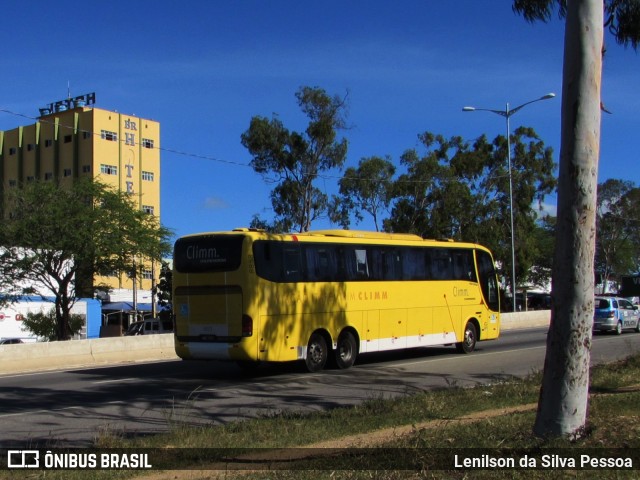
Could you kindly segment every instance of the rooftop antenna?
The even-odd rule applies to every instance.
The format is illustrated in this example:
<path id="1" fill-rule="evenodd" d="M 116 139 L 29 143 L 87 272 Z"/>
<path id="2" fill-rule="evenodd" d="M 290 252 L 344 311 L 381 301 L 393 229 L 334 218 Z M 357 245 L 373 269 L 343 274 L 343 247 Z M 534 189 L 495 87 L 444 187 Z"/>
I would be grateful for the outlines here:
<path id="1" fill-rule="evenodd" d="M 70 87 L 70 82 L 68 79 L 67 91 L 68 89 L 68 97 L 66 98 L 70 99 L 71 98 Z"/>

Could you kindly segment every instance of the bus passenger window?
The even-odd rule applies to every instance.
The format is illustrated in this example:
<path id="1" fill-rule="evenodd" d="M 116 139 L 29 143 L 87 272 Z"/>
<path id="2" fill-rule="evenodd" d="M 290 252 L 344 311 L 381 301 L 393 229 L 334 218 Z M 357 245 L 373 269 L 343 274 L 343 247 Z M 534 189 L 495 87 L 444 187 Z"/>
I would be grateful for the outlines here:
<path id="1" fill-rule="evenodd" d="M 337 274 L 337 263 L 333 249 L 329 248 L 312 245 L 309 245 L 304 249 L 305 253 L 307 278 L 308 281 L 334 281 Z"/>
<path id="2" fill-rule="evenodd" d="M 402 252 L 402 266 L 403 278 L 406 280 L 423 280 L 426 278 L 424 269 L 425 261 L 425 249 L 420 249 L 410 248 L 412 249 L 407 249 Z"/>
<path id="3" fill-rule="evenodd" d="M 285 248 L 283 253 L 284 279 L 285 282 L 293 282 L 302 281 L 302 274 L 300 252 L 298 248 Z"/>
<path id="4" fill-rule="evenodd" d="M 474 268 L 472 254 L 472 250 L 452 250 L 454 274 L 454 279 L 461 280 L 477 281 Z"/>
<path id="5" fill-rule="evenodd" d="M 432 250 L 431 263 L 431 271 L 435 280 L 453 280 L 453 274 L 450 254 L 449 249 L 437 248 Z"/>
<path id="6" fill-rule="evenodd" d="M 366 250 L 362 249 L 355 250 L 356 262 L 356 269 L 357 277 L 361 279 L 365 279 L 369 278 L 369 272 L 367 260 Z"/>

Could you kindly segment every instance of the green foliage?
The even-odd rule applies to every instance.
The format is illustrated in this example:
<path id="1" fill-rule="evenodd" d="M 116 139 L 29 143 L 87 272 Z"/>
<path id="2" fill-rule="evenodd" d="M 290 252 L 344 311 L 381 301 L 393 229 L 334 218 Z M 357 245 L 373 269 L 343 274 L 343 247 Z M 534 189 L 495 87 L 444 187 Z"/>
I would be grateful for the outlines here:
<path id="1" fill-rule="evenodd" d="M 58 328 L 55 309 L 52 309 L 48 312 L 28 313 L 23 322 L 23 326 L 32 333 L 39 338 L 45 338 L 50 341 L 57 340 Z M 76 314 L 72 314 L 64 321 L 68 322 L 67 328 L 71 336 L 75 335 L 80 332 L 85 323 L 84 317 Z"/>
<path id="2" fill-rule="evenodd" d="M 156 291 L 158 302 L 161 306 L 170 306 L 172 302 L 172 270 L 168 263 L 162 260 L 161 264 L 161 268 L 159 277 L 159 281 L 156 287 Z"/>
<path id="3" fill-rule="evenodd" d="M 345 100 L 335 96 L 331 97 L 321 88 L 301 87 L 296 94 L 299 106 L 304 114 L 310 119 L 305 132 L 289 131 L 277 117 L 269 119 L 258 116 L 252 118 L 249 129 L 241 135 L 241 141 L 253 157 L 251 164 L 255 171 L 265 177 L 268 181 L 277 183 L 271 194 L 271 201 L 276 218 L 270 230 L 290 231 L 295 228 L 299 231 L 307 231 L 311 226 L 312 221 L 327 213 L 328 198 L 314 183 L 320 174 L 331 169 L 341 168 L 346 158 L 347 144 L 345 139 L 337 140 L 337 131 L 345 128 L 344 111 L 346 107 Z"/>
<path id="4" fill-rule="evenodd" d="M 510 271 L 511 257 L 509 210 L 509 179 L 506 138 L 498 135 L 491 144 L 483 135 L 471 143 L 459 137 L 446 138 L 426 131 L 419 137 L 426 150 L 422 157 L 415 149 L 406 151 L 399 162 L 407 171 L 398 177 L 394 184 L 394 201 L 391 215 L 384 223 L 385 230 L 416 233 L 426 238 L 450 238 L 481 243 L 489 247 L 500 262 L 504 271 Z M 516 250 L 517 277 L 525 282 L 536 258 L 537 246 L 534 240 L 538 215 L 534 205 L 540 205 L 546 195 L 554 191 L 556 185 L 552 152 L 531 128 L 519 127 L 511 136 Z"/>
<path id="5" fill-rule="evenodd" d="M 610 179 L 598 185 L 598 191 L 596 220 L 597 228 L 595 270 L 602 275 L 604 286 L 611 279 L 619 279 L 623 275 L 637 272 L 640 266 L 639 252 L 637 246 L 639 242 L 638 225 L 640 225 L 640 190 L 632 182 L 614 179 Z"/>
<path id="6" fill-rule="evenodd" d="M 614 37 L 616 42 L 625 46 L 631 45 L 635 50 L 640 42 L 640 3 L 636 0 L 604 0 L 605 26 Z M 557 6 L 559 18 L 565 18 L 567 11 L 567 0 L 514 0 L 513 9 L 516 13 L 521 14 L 527 21 L 532 22 L 538 20 L 548 22 Z"/>
<path id="7" fill-rule="evenodd" d="M 371 157 L 361 159 L 357 168 L 349 167 L 339 182 L 340 197 L 334 197 L 331 206 L 331 220 L 340 224 L 345 228 L 349 228 L 351 212 L 359 223 L 363 220 L 362 211 L 372 216 L 377 232 L 379 229 L 379 225 L 381 212 L 387 209 L 392 199 L 393 193 L 392 189 L 393 185 L 392 178 L 395 173 L 395 167 L 390 158 Z"/>
<path id="8" fill-rule="evenodd" d="M 138 209 L 130 196 L 91 179 L 77 179 L 71 186 L 63 188 L 53 182 L 30 182 L 12 191 L 5 205 L 6 213 L 1 240 L 3 248 L 3 268 L 16 274 L 16 278 L 31 286 L 22 293 L 54 296 L 58 330 L 57 339 L 70 339 L 69 323 L 70 311 L 77 297 L 92 297 L 94 292 L 101 287 L 93 282 L 94 275 L 110 275 L 116 272 L 129 271 L 135 259 L 154 259 L 158 261 L 170 252 L 170 231 L 160 225 L 157 218 Z"/>

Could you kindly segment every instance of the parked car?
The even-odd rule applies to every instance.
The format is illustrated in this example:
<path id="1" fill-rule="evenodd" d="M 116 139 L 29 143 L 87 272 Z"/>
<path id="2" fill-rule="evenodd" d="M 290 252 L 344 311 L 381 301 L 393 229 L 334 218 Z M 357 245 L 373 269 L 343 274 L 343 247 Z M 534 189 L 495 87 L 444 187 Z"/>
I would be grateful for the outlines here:
<path id="1" fill-rule="evenodd" d="M 126 331 L 125 330 L 124 336 L 132 336 L 141 335 L 143 332 L 144 322 L 142 321 L 137 321 L 131 323 Z"/>
<path id="2" fill-rule="evenodd" d="M 138 321 L 131 323 L 124 335 L 126 336 L 145 335 L 167 333 L 171 333 L 173 330 L 173 325 L 171 320 L 162 320 L 155 318 L 153 319 L 147 319 L 143 321 Z"/>
<path id="3" fill-rule="evenodd" d="M 25 343 L 19 338 L 3 338 L 5 339 L 0 339 L 0 345 L 15 344 L 20 344 Z"/>
<path id="4" fill-rule="evenodd" d="M 173 332 L 173 322 L 170 320 L 163 320 L 156 318 L 144 320 L 143 335 L 156 334 L 169 333 Z"/>
<path id="5" fill-rule="evenodd" d="M 624 329 L 633 329 L 637 332 L 640 332 L 640 313 L 637 306 L 633 305 L 629 300 L 618 297 L 609 297 L 599 296 L 595 298 L 595 305 L 593 331 L 597 332 L 612 331 L 620 335 Z"/>

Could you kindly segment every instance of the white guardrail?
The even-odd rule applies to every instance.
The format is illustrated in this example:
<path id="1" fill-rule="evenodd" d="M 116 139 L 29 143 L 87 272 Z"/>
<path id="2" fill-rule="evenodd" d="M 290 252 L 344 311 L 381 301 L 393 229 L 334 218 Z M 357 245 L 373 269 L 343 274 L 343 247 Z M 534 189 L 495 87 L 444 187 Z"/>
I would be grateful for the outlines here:
<path id="1" fill-rule="evenodd" d="M 173 334 L 119 337 L 57 342 L 30 343 L 13 345 L 0 345 L 0 374 L 6 374 L 81 367 L 113 365 L 134 362 L 177 359 L 174 348 Z M 548 326 L 550 318 L 549 310 L 523 312 L 501 314 L 501 330 Z"/>

